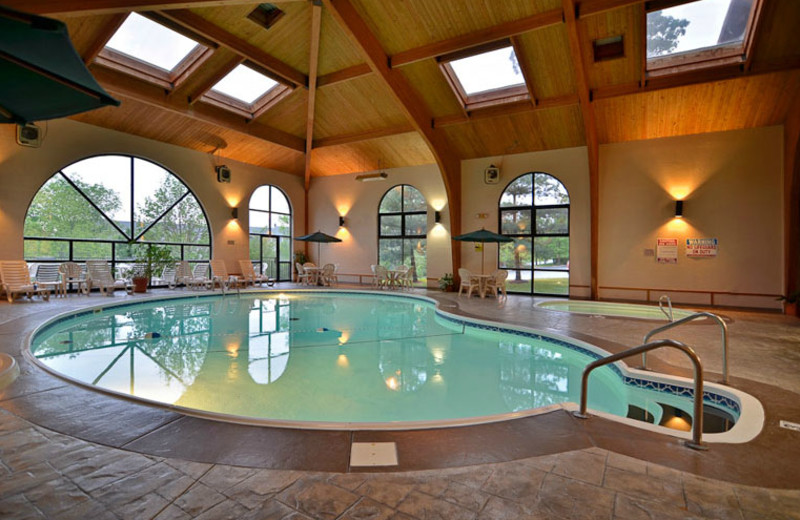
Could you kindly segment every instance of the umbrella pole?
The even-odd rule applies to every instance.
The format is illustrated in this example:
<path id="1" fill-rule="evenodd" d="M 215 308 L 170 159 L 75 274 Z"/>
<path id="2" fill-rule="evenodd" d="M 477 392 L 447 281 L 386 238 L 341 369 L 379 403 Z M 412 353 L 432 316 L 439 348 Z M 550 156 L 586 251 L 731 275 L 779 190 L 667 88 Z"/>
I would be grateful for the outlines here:
<path id="1" fill-rule="evenodd" d="M 481 247 L 482 255 L 482 268 L 481 273 L 483 276 L 484 272 L 484 268 L 485 252 L 485 243 L 482 243 L 482 249 Z"/>

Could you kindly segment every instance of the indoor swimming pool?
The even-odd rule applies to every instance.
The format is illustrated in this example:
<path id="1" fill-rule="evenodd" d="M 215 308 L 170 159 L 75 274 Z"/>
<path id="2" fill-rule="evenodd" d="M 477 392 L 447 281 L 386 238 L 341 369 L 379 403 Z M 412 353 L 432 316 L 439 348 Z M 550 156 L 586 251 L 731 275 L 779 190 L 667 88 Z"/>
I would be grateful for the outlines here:
<path id="1" fill-rule="evenodd" d="M 579 400 L 581 375 L 585 365 L 605 354 L 601 349 L 579 341 L 510 326 L 468 320 L 437 310 L 432 301 L 421 297 L 336 291 L 294 291 L 192 296 L 94 308 L 54 318 L 34 332 L 30 350 L 37 361 L 51 371 L 80 384 L 200 415 L 238 422 L 323 428 L 408 428 L 477 423 L 529 414 L 536 410 Z M 691 423 L 692 383 L 613 366 L 593 371 L 589 386 L 589 407 L 597 411 L 687 430 Z M 705 406 L 730 429 L 742 413 L 740 398 L 723 387 L 705 388 Z"/>

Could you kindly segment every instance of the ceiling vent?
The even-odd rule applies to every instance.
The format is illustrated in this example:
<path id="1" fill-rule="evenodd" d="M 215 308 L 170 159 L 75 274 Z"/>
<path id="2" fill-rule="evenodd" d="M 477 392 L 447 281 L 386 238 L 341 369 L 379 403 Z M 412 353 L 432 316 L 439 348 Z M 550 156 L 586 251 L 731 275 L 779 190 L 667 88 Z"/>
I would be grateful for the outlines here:
<path id="1" fill-rule="evenodd" d="M 594 40 L 592 43 L 594 62 L 605 61 L 624 57 L 624 46 L 623 35 Z"/>

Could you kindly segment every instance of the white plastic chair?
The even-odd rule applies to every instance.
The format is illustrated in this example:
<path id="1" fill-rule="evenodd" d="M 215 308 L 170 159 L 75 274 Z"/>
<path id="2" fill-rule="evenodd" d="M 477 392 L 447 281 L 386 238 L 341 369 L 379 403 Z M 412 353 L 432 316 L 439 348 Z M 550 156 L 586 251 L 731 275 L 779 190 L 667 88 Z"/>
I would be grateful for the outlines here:
<path id="1" fill-rule="evenodd" d="M 190 289 L 205 288 L 213 288 L 212 280 L 208 276 L 209 264 L 204 262 L 193 265 L 191 278 L 188 281 L 187 285 Z"/>
<path id="2" fill-rule="evenodd" d="M 507 297 L 506 282 L 508 275 L 508 271 L 499 269 L 494 272 L 492 277 L 487 280 L 485 290 L 492 293 L 495 297 L 499 297 L 501 293 Z"/>
<path id="3" fill-rule="evenodd" d="M 375 284 L 377 288 L 388 288 L 390 284 L 390 279 L 389 274 L 387 268 L 381 265 L 375 265 Z"/>
<path id="4" fill-rule="evenodd" d="M 472 275 L 470 271 L 464 268 L 459 268 L 458 271 L 460 279 L 460 283 L 458 296 L 462 295 L 462 290 L 467 289 L 467 296 L 470 297 L 473 290 L 476 290 L 479 294 L 480 290 L 480 279 Z"/>
<path id="5" fill-rule="evenodd" d="M 86 267 L 73 262 L 64 262 L 59 267 L 59 269 L 65 288 L 73 284 L 77 284 L 77 291 L 87 293 L 86 288 Z"/>
<path id="6" fill-rule="evenodd" d="M 260 274 L 256 273 L 251 260 L 239 260 L 239 264 L 244 278 L 247 282 L 253 284 L 254 286 L 257 281 L 260 286 L 265 282 L 269 286 L 274 286 L 275 279 L 271 278 L 264 274 Z"/>
<path id="7" fill-rule="evenodd" d="M 306 285 L 310 284 L 310 274 L 306 272 L 302 264 L 298 262 L 296 263 L 297 277 L 297 282 Z"/>
<path id="8" fill-rule="evenodd" d="M 17 261 L 0 261 L 0 283 L 7 296 L 9 303 L 13 303 L 15 295 L 24 294 L 30 299 L 35 295 L 40 295 L 45 301 L 49 300 L 50 293 L 49 289 L 36 287 L 31 280 L 30 273 L 27 262 L 22 259 Z"/>

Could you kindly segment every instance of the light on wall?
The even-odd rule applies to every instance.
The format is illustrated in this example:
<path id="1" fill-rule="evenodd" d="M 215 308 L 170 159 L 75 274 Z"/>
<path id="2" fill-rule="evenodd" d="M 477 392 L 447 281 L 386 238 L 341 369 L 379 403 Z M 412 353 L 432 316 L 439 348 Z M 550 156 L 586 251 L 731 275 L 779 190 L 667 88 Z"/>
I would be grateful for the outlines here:
<path id="1" fill-rule="evenodd" d="M 344 227 L 345 225 L 345 217 L 343 216 L 339 216 L 339 227 Z"/>
<path id="2" fill-rule="evenodd" d="M 233 207 L 231 210 L 231 219 L 236 220 L 238 219 L 238 207 Z"/>
<path id="3" fill-rule="evenodd" d="M 439 224 L 441 221 L 441 212 L 439 211 L 435 211 L 434 214 L 434 220 L 436 224 Z"/>
<path id="4" fill-rule="evenodd" d="M 677 200 L 675 204 L 675 218 L 683 218 L 683 200 Z"/>
<path id="5" fill-rule="evenodd" d="M 381 173 L 376 173 L 357 175 L 355 178 L 356 181 L 364 182 L 375 181 L 381 181 L 385 180 L 389 175 L 385 172 L 379 172 Z"/>

